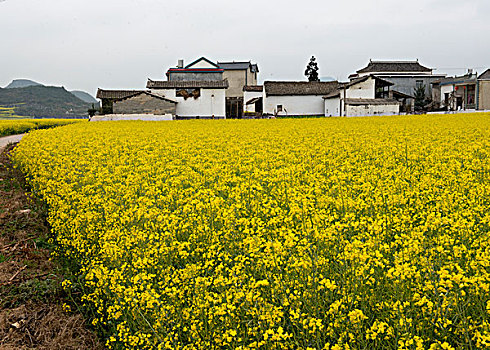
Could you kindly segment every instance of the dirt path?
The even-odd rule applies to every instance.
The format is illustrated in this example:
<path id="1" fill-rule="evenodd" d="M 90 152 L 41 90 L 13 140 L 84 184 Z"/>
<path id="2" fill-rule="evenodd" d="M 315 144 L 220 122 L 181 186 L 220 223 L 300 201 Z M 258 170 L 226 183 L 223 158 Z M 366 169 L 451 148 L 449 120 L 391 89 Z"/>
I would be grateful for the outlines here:
<path id="1" fill-rule="evenodd" d="M 13 135 L 2 137 L 0 137 L 0 153 L 2 153 L 7 145 L 11 143 L 16 143 L 20 141 L 25 134 L 19 134 L 17 135 Z"/>
<path id="2" fill-rule="evenodd" d="M 97 336 L 87 326 L 87 322 L 80 313 L 64 311 L 62 305 L 68 300 L 61 286 L 64 269 L 55 261 L 49 259 L 53 247 L 50 241 L 50 231 L 45 220 L 45 208 L 39 203 L 29 198 L 28 189 L 25 185 L 23 175 L 17 170 L 13 168 L 8 155 L 14 146 L 9 144 L 0 155 L 0 349 L 103 349 Z"/>

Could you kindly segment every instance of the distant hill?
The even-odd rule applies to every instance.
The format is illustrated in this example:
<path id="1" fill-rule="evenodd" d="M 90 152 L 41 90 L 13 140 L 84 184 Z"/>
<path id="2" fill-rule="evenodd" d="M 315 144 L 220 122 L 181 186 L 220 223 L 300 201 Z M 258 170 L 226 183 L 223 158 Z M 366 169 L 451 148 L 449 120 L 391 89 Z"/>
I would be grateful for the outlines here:
<path id="1" fill-rule="evenodd" d="M 91 103 L 98 104 L 98 102 L 93 96 L 86 92 L 82 91 L 74 90 L 76 91 L 70 91 L 71 93 L 81 100 L 87 103 Z"/>
<path id="2" fill-rule="evenodd" d="M 42 86 L 42 84 L 36 82 L 31 80 L 23 79 L 14 79 L 10 84 L 5 87 L 6 89 L 13 88 L 22 88 L 32 86 Z"/>
<path id="3" fill-rule="evenodd" d="M 332 77 L 321 77 L 320 80 L 322 82 L 326 82 L 335 81 L 336 79 Z"/>
<path id="4" fill-rule="evenodd" d="M 91 108 L 91 104 L 83 101 L 62 87 L 52 87 L 38 85 L 19 88 L 10 88 L 0 89 L 0 107 L 14 107 L 16 115 L 23 116 L 42 117 L 65 118 L 83 118 L 87 117 L 87 110 Z"/>

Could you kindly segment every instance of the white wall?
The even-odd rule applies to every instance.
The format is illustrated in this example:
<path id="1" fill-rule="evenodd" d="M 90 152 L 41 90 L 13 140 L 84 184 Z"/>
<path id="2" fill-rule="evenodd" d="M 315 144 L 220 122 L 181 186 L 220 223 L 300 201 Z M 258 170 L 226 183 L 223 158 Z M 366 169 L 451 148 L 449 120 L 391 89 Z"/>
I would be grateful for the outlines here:
<path id="1" fill-rule="evenodd" d="M 170 114 L 161 115 L 145 114 L 109 114 L 105 115 L 95 116 L 91 118 L 91 121 L 117 121 L 130 120 L 153 121 L 168 121 L 173 120 L 173 116 Z"/>
<path id="2" fill-rule="evenodd" d="M 154 89 L 150 91 L 153 93 L 163 95 L 168 98 L 177 101 L 176 112 L 176 116 L 181 117 L 210 117 L 214 115 L 217 118 L 225 118 L 226 114 L 225 93 L 225 89 L 201 89 L 199 98 L 195 99 L 192 97 L 188 97 L 186 101 L 182 96 L 176 96 L 176 89 Z"/>
<path id="3" fill-rule="evenodd" d="M 399 104 L 387 104 L 385 105 L 359 105 L 361 106 L 353 105 L 346 105 L 346 116 L 350 117 L 357 116 L 361 116 L 384 115 L 399 115 Z"/>
<path id="4" fill-rule="evenodd" d="M 374 99 L 375 97 L 375 80 L 372 78 L 370 78 L 365 81 L 359 83 L 349 87 L 346 91 L 346 98 L 357 98 Z"/>
<path id="5" fill-rule="evenodd" d="M 244 100 L 243 105 L 244 112 L 250 112 L 254 113 L 255 111 L 255 104 L 246 105 L 247 101 L 251 100 L 253 98 L 263 97 L 263 92 L 249 91 L 245 91 L 244 90 L 243 95 Z"/>
<path id="6" fill-rule="evenodd" d="M 325 116 L 329 117 L 330 116 L 340 116 L 342 111 L 341 110 L 341 101 L 340 97 L 335 98 L 325 99 Z"/>
<path id="7" fill-rule="evenodd" d="M 266 97 L 264 91 L 264 113 L 275 114 L 277 105 L 282 105 L 283 111 L 277 114 L 278 116 L 295 115 L 324 115 L 324 102 L 322 95 L 290 96 L 270 96 Z"/>
<path id="8" fill-rule="evenodd" d="M 454 88 L 452 84 L 448 85 L 442 85 L 441 88 L 441 101 L 439 102 L 444 102 L 445 98 L 445 93 L 447 93 L 451 94 L 454 90 Z"/>

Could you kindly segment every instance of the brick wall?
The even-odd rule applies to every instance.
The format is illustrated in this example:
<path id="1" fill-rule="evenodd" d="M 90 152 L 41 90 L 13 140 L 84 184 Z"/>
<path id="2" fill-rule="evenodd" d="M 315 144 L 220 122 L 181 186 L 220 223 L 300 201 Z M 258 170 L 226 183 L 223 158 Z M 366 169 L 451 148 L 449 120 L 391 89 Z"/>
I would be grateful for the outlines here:
<path id="1" fill-rule="evenodd" d="M 114 102 L 113 111 L 114 114 L 153 114 L 158 115 L 169 114 L 176 115 L 176 104 L 168 101 L 164 100 L 145 94 L 141 94 L 124 100 Z"/>

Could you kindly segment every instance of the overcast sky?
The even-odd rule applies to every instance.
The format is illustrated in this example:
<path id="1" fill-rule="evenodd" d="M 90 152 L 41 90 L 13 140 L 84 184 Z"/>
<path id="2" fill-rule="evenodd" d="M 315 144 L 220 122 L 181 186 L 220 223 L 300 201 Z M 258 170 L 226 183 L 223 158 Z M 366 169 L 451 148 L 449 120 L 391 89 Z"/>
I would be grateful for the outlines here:
<path id="1" fill-rule="evenodd" d="M 166 70 L 182 58 L 188 63 L 201 56 L 217 61 L 234 60 L 251 60 L 259 65 L 259 80 L 303 80 L 305 67 L 311 55 L 316 55 L 320 70 L 320 76 L 345 80 L 349 74 L 363 67 L 372 59 L 418 60 L 423 64 L 449 74 L 461 73 L 467 68 L 475 68 L 480 72 L 490 67 L 490 0 L 335 0 L 278 1 L 274 0 L 219 1 L 213 0 L 159 0 L 0 0 L 0 86 L 4 88 L 12 79 L 27 78 L 49 85 L 64 86 L 70 90 L 79 89 L 95 94 L 97 88 L 144 89 L 147 78 L 164 79 Z"/>

